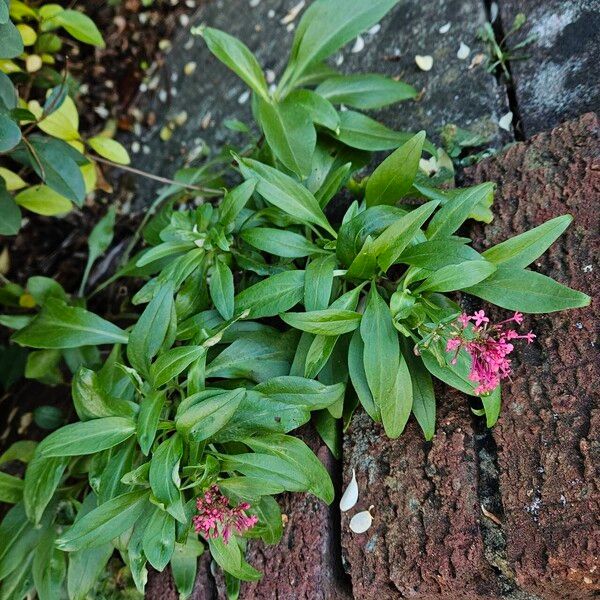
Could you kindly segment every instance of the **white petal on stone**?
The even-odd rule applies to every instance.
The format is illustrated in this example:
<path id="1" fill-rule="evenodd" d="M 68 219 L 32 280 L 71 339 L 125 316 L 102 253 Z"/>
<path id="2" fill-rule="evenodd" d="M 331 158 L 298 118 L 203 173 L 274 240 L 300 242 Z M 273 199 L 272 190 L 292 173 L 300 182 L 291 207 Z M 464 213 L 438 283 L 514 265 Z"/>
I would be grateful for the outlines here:
<path id="1" fill-rule="evenodd" d="M 340 510 L 343 512 L 347 511 L 354 507 L 358 500 L 358 487 L 355 472 L 353 468 L 353 474 L 352 479 L 346 489 L 340 501 Z"/>
<path id="2" fill-rule="evenodd" d="M 372 524 L 372 515 L 368 510 L 360 512 L 353 516 L 350 522 L 349 526 L 352 532 L 359 534 L 366 532 L 370 528 Z"/>
<path id="3" fill-rule="evenodd" d="M 370 35 L 375 35 L 380 31 L 381 27 L 382 26 L 378 23 L 377 23 L 366 32 Z"/>
<path id="4" fill-rule="evenodd" d="M 490 21 L 493 23 L 496 19 L 498 15 L 499 10 L 497 2 L 493 2 L 490 7 Z"/>
<path id="5" fill-rule="evenodd" d="M 448 32 L 449 31 L 451 27 L 451 23 L 449 22 L 440 27 L 439 29 L 439 33 L 442 34 L 444 34 Z"/>
<path id="6" fill-rule="evenodd" d="M 513 118 L 513 113 L 510 111 L 504 115 L 500 118 L 498 122 L 498 126 L 502 129 L 506 131 L 510 131 L 511 126 Z"/>
<path id="7" fill-rule="evenodd" d="M 357 53 L 361 52 L 364 48 L 365 47 L 365 43 L 363 38 L 360 34 L 356 39 L 351 51 L 353 53 Z"/>
<path id="8" fill-rule="evenodd" d="M 467 59 L 470 53 L 470 48 L 465 43 L 461 41 L 460 46 L 457 52 L 457 57 L 461 60 Z"/>
<path id="9" fill-rule="evenodd" d="M 424 71 L 430 71 L 433 65 L 433 57 L 429 55 L 415 55 L 415 61 L 417 65 L 420 69 Z"/>

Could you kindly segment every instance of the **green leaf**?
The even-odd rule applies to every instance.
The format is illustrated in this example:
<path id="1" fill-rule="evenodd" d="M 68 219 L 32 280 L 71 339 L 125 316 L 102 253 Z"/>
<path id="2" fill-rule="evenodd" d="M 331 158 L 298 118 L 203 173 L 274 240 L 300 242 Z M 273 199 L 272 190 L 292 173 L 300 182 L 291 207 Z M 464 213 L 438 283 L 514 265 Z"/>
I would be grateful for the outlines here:
<path id="1" fill-rule="evenodd" d="M 340 229 L 336 247 L 336 255 L 342 264 L 349 266 L 363 247 L 367 236 L 376 237 L 388 227 L 393 224 L 401 217 L 407 214 L 404 210 L 392 206 L 380 205 L 365 210 L 359 213 L 345 221 Z"/>
<path id="2" fill-rule="evenodd" d="M 259 64 L 255 57 L 245 44 L 236 38 L 224 32 L 214 28 L 204 27 L 200 32 L 207 44 L 210 51 L 222 62 L 235 73 L 255 92 L 264 99 L 268 101 L 268 90 L 266 80 Z"/>
<path id="3" fill-rule="evenodd" d="M 232 271 L 223 260 L 215 260 L 211 277 L 209 284 L 210 295 L 216 308 L 225 320 L 229 320 L 233 318 L 234 312 L 234 283 Z"/>
<path id="4" fill-rule="evenodd" d="M 0 502 L 15 504 L 21 501 L 23 494 L 23 486 L 24 488 L 23 480 L 15 476 L 0 471 Z"/>
<path id="5" fill-rule="evenodd" d="M 135 407 L 126 401 L 115 397 L 107 392 L 102 385 L 99 377 L 97 373 L 82 366 L 74 375 L 72 383 L 72 395 L 74 407 L 79 417 L 82 421 L 104 417 L 116 416 L 127 417 L 133 417 L 135 413 Z"/>
<path id="6" fill-rule="evenodd" d="M 382 422 L 387 436 L 393 439 L 399 437 L 402 433 L 410 416 L 413 403 L 413 392 L 410 372 L 404 357 L 400 355 L 399 367 L 395 377 L 394 385 L 389 394 L 380 401 L 380 409 Z"/>
<path id="7" fill-rule="evenodd" d="M 212 556 L 215 561 L 223 570 L 237 578 L 244 581 L 256 581 L 262 579 L 262 574 L 251 566 L 244 560 L 238 544 L 234 536 L 227 544 L 219 537 L 208 540 L 210 551 Z"/>
<path id="8" fill-rule="evenodd" d="M 52 22 L 61 26 L 71 35 L 76 39 L 82 42 L 102 48 L 104 48 L 105 44 L 101 34 L 93 21 L 86 15 L 79 11 L 66 9 L 59 12 L 51 19 Z"/>
<path id="9" fill-rule="evenodd" d="M 314 124 L 319 125 L 333 131 L 338 132 L 340 120 L 339 115 L 331 103 L 321 95 L 311 90 L 305 89 L 298 89 L 293 91 L 289 94 L 284 102 L 286 104 L 295 104 L 299 105 L 307 111 Z"/>
<path id="10" fill-rule="evenodd" d="M 181 374 L 195 361 L 202 356 L 206 354 L 206 349 L 202 346 L 179 346 L 168 351 L 157 359 L 150 369 L 150 379 L 152 380 L 154 387 L 159 388 Z"/>
<path id="11" fill-rule="evenodd" d="M 463 242 L 449 238 L 444 238 L 423 242 L 406 248 L 398 258 L 397 262 L 433 271 L 449 265 L 458 264 L 468 261 L 481 260 L 482 256 L 472 248 Z"/>
<path id="12" fill-rule="evenodd" d="M 23 496 L 25 511 L 29 519 L 35 524 L 39 523 L 46 508 L 50 502 L 62 478 L 69 461 L 66 457 L 48 458 L 37 453 L 27 468 L 24 480 L 24 496 Z"/>
<path id="13" fill-rule="evenodd" d="M 288 464 L 288 472 L 291 477 L 301 477 L 303 489 L 298 491 L 308 491 L 329 504 L 333 501 L 334 497 L 333 485 L 327 471 L 323 465 L 306 444 L 299 439 L 282 434 L 270 434 L 245 439 L 244 442 L 256 453 L 261 453 L 278 458 Z"/>
<path id="14" fill-rule="evenodd" d="M 376 24 L 387 12 L 397 4 L 398 0 L 373 0 L 367 3 L 362 0 L 319 0 L 311 5 L 304 14 L 297 28 L 293 43 L 288 71 L 292 72 L 291 81 L 293 82 L 303 74 L 309 66 L 326 58 L 364 31 Z"/>
<path id="15" fill-rule="evenodd" d="M 398 337 L 396 330 L 393 325 L 391 313 L 389 308 L 377 291 L 376 286 L 372 284 L 364 314 L 360 326 L 360 331 L 364 346 L 364 367 L 366 376 L 375 404 L 381 408 L 394 386 L 400 363 L 400 355 Z"/>
<path id="16" fill-rule="evenodd" d="M 6 186 L 2 178 L 0 176 L 0 235 L 8 236 L 16 235 L 20 229 L 22 217 L 20 209 L 11 195 L 6 190 Z"/>
<path id="17" fill-rule="evenodd" d="M 524 233 L 511 238 L 486 250 L 483 254 L 484 258 L 495 264 L 516 269 L 521 269 L 526 267 L 538 258 L 555 242 L 571 223 L 573 219 L 571 215 L 564 215 L 550 220 Z"/>
<path id="18" fill-rule="evenodd" d="M 224 197 L 219 208 L 220 217 L 219 222 L 224 228 L 231 223 L 233 223 L 252 195 L 256 186 L 256 180 L 248 180 L 227 192 Z"/>
<path id="19" fill-rule="evenodd" d="M 258 105 L 257 119 L 264 133 L 266 141 L 276 157 L 285 166 L 301 178 L 306 178 L 310 173 L 312 158 L 316 143 L 316 131 L 310 114 L 301 104 L 288 100 L 275 104 L 270 101 L 258 99 Z"/>
<path id="20" fill-rule="evenodd" d="M 19 32 L 13 23 L 9 20 L 8 22 L 0 24 L 0 58 L 5 59 L 15 58 L 22 54 L 24 50 L 23 41 Z"/>
<path id="21" fill-rule="evenodd" d="M 37 594 L 38 600 L 54 600 L 62 596 L 63 585 L 67 572 L 66 558 L 65 553 L 55 547 L 54 542 L 56 538 L 56 532 L 54 528 L 48 528 L 45 531 L 34 553 L 32 570 L 33 580 Z"/>
<path id="22" fill-rule="evenodd" d="M 426 135 L 422 130 L 396 150 L 379 165 L 368 179 L 365 192 L 366 203 L 368 207 L 381 204 L 393 205 L 402 198 L 410 191 L 419 168 L 419 164 Z"/>
<path id="23" fill-rule="evenodd" d="M 321 251 L 321 249 L 315 245 L 304 236 L 290 231 L 265 227 L 258 227 L 242 230 L 240 235 L 243 240 L 255 248 L 274 255 L 287 258 L 296 258 L 308 256 Z"/>
<path id="24" fill-rule="evenodd" d="M 377 261 L 385 273 L 398 259 L 398 258 L 419 232 L 422 225 L 431 215 L 438 205 L 437 201 L 430 201 L 401 217 L 394 223 L 384 230 L 372 244 L 372 251 L 377 257 Z"/>
<path id="25" fill-rule="evenodd" d="M 344 392 L 343 384 L 328 385 L 309 379 L 291 376 L 283 376 L 271 379 L 256 386 L 253 390 L 269 397 L 272 401 L 285 403 L 304 407 L 310 410 L 318 410 L 324 408 L 337 401 Z"/>
<path id="26" fill-rule="evenodd" d="M 370 279 L 377 269 L 377 259 L 374 247 L 374 242 L 371 236 L 368 236 L 365 241 L 363 246 L 350 265 L 346 274 L 346 278 L 351 279 L 366 280 Z"/>
<path id="27" fill-rule="evenodd" d="M 489 394 L 481 396 L 482 401 L 486 417 L 486 426 L 489 428 L 493 427 L 497 421 L 499 417 L 501 409 L 501 387 L 498 386 Z"/>
<path id="28" fill-rule="evenodd" d="M 294 351 L 295 331 L 288 334 L 277 334 L 273 331 L 255 331 L 246 334 L 243 338 L 235 340 L 210 362 L 206 369 L 206 376 L 212 378 L 247 379 L 258 382 L 274 377 L 287 374 L 289 370 Z"/>
<path id="29" fill-rule="evenodd" d="M 300 330 L 319 335 L 332 336 L 336 336 L 353 331 L 359 326 L 361 319 L 361 314 L 349 310 L 329 309 L 315 311 L 291 313 L 285 313 L 280 315 L 281 319 L 290 326 Z"/>
<path id="30" fill-rule="evenodd" d="M 320 207 L 324 209 L 340 190 L 343 185 L 347 180 L 352 167 L 352 163 L 346 163 L 328 175 L 322 185 L 315 193 L 315 197 L 319 203 Z"/>
<path id="31" fill-rule="evenodd" d="M 65 142 L 56 138 L 30 137 L 30 144 L 38 160 L 32 159 L 32 165 L 44 183 L 58 194 L 80 206 L 83 202 L 86 194 L 84 178 L 81 172 L 79 163 L 84 164 L 88 163 L 85 157 Z"/>
<path id="32" fill-rule="evenodd" d="M 127 165 L 131 162 L 129 155 L 126 149 L 117 141 L 107 137 L 100 135 L 87 139 L 87 142 L 94 151 L 101 156 L 118 164 Z"/>
<path id="33" fill-rule="evenodd" d="M 239 293 L 235 298 L 236 311 L 241 312 L 248 310 L 250 318 L 257 319 L 276 315 L 288 310 L 301 301 L 303 296 L 305 271 L 293 270 L 276 274 L 255 284 Z"/>
<path id="34" fill-rule="evenodd" d="M 174 552 L 172 556 L 170 565 L 173 578 L 180 600 L 185 600 L 191 596 L 196 579 L 198 557 L 204 552 L 204 546 L 190 535 L 185 544 L 175 544 Z"/>
<path id="35" fill-rule="evenodd" d="M 465 221 L 469 216 L 475 207 L 482 202 L 493 193 L 494 185 L 488 182 L 479 185 L 464 189 L 444 205 L 433 217 L 427 229 L 426 234 L 430 240 L 442 238 L 452 235 Z"/>
<path id="36" fill-rule="evenodd" d="M 30 440 L 18 440 L 10 445 L 0 456 L 0 465 L 4 463 L 16 460 L 26 464 L 32 460 L 37 446 L 37 442 Z"/>
<path id="37" fill-rule="evenodd" d="M 88 421 L 75 423 L 67 425 L 47 436 L 38 446 L 37 454 L 42 457 L 53 457 L 74 456 L 92 454 L 112 447 L 124 441 L 133 435 L 135 431 L 135 423 L 132 419 L 123 417 L 105 417 Z"/>
<path id="38" fill-rule="evenodd" d="M 89 592 L 105 569 L 114 549 L 109 542 L 104 545 L 79 551 L 71 552 L 69 556 L 67 578 L 67 587 L 69 600 L 86 600 Z M 97 507 L 97 500 L 95 494 L 89 493 L 84 500 L 76 518 L 76 522 Z"/>
<path id="39" fill-rule="evenodd" d="M 334 271 L 336 264 L 335 256 L 331 255 L 327 255 L 310 261 L 306 267 L 304 289 L 304 305 L 307 311 L 321 310 L 326 308 L 329 304 L 333 283 L 334 275 Z"/>
<path id="40" fill-rule="evenodd" d="M 545 313 L 574 308 L 584 307 L 590 305 L 590 297 L 583 293 L 567 287 L 542 274 L 527 270 L 520 270 L 513 267 L 501 265 L 494 274 L 483 282 L 465 289 L 464 291 L 508 310 L 529 313 Z"/>
<path id="41" fill-rule="evenodd" d="M 143 535 L 143 547 L 144 553 L 149 562 L 154 568 L 160 572 L 166 567 L 170 560 L 175 548 L 175 521 L 173 517 L 157 506 L 153 513 Z"/>
<path id="42" fill-rule="evenodd" d="M 274 168 L 251 159 L 239 159 L 240 170 L 245 179 L 257 179 L 256 191 L 268 202 L 279 208 L 294 218 L 301 222 L 313 223 L 322 227 L 335 236 L 335 232 L 329 224 L 316 199 L 307 189 L 290 177 Z"/>
<path id="43" fill-rule="evenodd" d="M 426 292 L 447 292 L 465 289 L 482 281 L 490 277 L 496 270 L 496 266 L 489 262 L 484 260 L 478 260 L 476 261 L 468 261 L 461 263 L 448 265 L 437 270 L 424 281 L 414 292 L 416 294 Z"/>
<path id="44" fill-rule="evenodd" d="M 74 523 L 56 542 L 57 547 L 63 551 L 72 552 L 102 546 L 120 535 L 133 526 L 140 516 L 147 510 L 149 492 L 144 489 L 123 494 L 99 506 Z"/>
<path id="45" fill-rule="evenodd" d="M 34 213 L 46 216 L 52 216 L 66 214 L 72 209 L 71 201 L 49 187 L 45 185 L 38 185 L 21 191 L 15 197 L 15 202 L 19 205 Z"/>
<path id="46" fill-rule="evenodd" d="M 156 435 L 161 412 L 165 402 L 166 391 L 151 391 L 143 396 L 140 405 L 140 410 L 137 422 L 136 431 L 139 445 L 144 455 L 148 456 Z"/>
<path id="47" fill-rule="evenodd" d="M 376 74 L 359 74 L 357 75 L 335 76 L 324 80 L 316 89 L 317 94 L 335 104 L 339 104 L 363 110 L 375 109 L 404 100 L 415 98 L 418 94 L 417 90 L 406 83 Z"/>
<path id="48" fill-rule="evenodd" d="M 432 380 L 430 375 L 420 358 L 414 355 L 411 348 L 407 348 L 408 343 L 404 345 L 406 350 L 403 354 L 407 363 L 412 382 L 413 396 L 412 411 L 424 434 L 426 440 L 431 440 L 435 433 L 436 403 Z"/>
<path id="49" fill-rule="evenodd" d="M 51 349 L 74 348 L 93 345 L 123 343 L 127 343 L 127 334 L 117 326 L 82 308 L 67 306 L 64 302 L 54 298 L 49 298 L 42 310 L 33 320 L 30 324 L 13 334 L 12 340 L 22 345 L 31 347 Z"/>
<path id="50" fill-rule="evenodd" d="M 131 331 L 127 348 L 127 356 L 132 366 L 143 374 L 148 374 L 151 360 L 157 354 L 164 342 L 170 327 L 172 313 L 174 309 L 173 284 L 169 282 L 162 286 L 148 305 Z"/>
<path id="51" fill-rule="evenodd" d="M 340 113 L 340 131 L 335 137 L 341 142 L 353 148 L 369 151 L 382 151 L 395 149 L 405 143 L 414 136 L 413 134 L 404 132 L 395 131 L 363 114 L 348 110 Z"/>
<path id="52" fill-rule="evenodd" d="M 179 490 L 179 465 L 183 452 L 183 442 L 181 437 L 177 432 L 175 434 L 163 441 L 154 452 L 151 460 L 149 474 L 149 479 L 152 490 L 157 499 L 164 504 L 165 508 L 172 514 L 171 510 L 181 499 L 181 494 Z M 179 519 L 178 515 L 173 514 Z"/>
<path id="53" fill-rule="evenodd" d="M 185 410 L 178 412 L 175 422 L 176 427 L 185 437 L 197 442 L 203 441 L 210 438 L 226 425 L 238 408 L 245 395 L 245 390 L 240 388 L 228 392 L 221 390 L 207 390 L 196 394 L 187 400 L 195 403 Z"/>
<path id="54" fill-rule="evenodd" d="M 157 245 L 150 249 L 142 255 L 139 258 L 135 264 L 138 267 L 142 267 L 167 257 L 174 257 L 179 256 L 194 248 L 193 242 L 187 241 L 168 241 Z"/>
<path id="55" fill-rule="evenodd" d="M 80 295 L 82 295 L 90 273 L 92 266 L 97 259 L 107 250 L 111 243 L 113 238 L 116 213 L 114 206 L 111 206 L 104 217 L 99 221 L 93 229 L 88 238 L 89 253 L 80 288 Z"/>
<path id="56" fill-rule="evenodd" d="M 8 152 L 17 146 L 21 139 L 21 131 L 17 123 L 4 114 L 0 113 L 0 154 Z"/>

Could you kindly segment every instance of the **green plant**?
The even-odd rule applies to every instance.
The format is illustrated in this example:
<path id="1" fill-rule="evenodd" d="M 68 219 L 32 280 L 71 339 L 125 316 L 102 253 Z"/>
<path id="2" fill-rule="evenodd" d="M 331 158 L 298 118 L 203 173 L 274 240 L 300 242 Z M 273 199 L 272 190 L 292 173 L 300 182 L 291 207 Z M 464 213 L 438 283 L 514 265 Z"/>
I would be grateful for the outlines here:
<path id="1" fill-rule="evenodd" d="M 517 51 L 524 48 L 535 40 L 535 35 L 530 35 L 517 44 L 510 46 L 508 44 L 509 38 L 519 31 L 526 22 L 526 17 L 524 13 L 518 13 L 515 17 L 512 25 L 508 32 L 499 40 L 494 31 L 493 23 L 487 22 L 478 30 L 478 37 L 484 42 L 488 44 L 488 56 L 486 62 L 486 67 L 488 72 L 495 72 L 497 69 L 508 81 L 512 80 L 508 65 L 511 62 L 528 59 L 526 55 L 517 54 Z"/>
<path id="2" fill-rule="evenodd" d="M 96 164 L 91 160 L 93 152 L 116 163 L 127 164 L 129 160 L 126 150 L 104 133 L 84 140 L 79 132 L 79 117 L 74 99 L 78 91 L 78 83 L 67 73 L 68 64 L 63 64 L 63 75 L 57 69 L 57 56 L 66 44 L 73 44 L 72 40 L 61 35 L 67 33 L 80 42 L 102 47 L 104 43 L 101 34 L 91 19 L 81 12 L 48 3 L 27 3 L 16 0 L 0 0 L 0 235 L 15 235 L 21 225 L 21 208 L 44 215 L 57 215 L 69 212 L 73 205 L 82 206 L 87 193 L 95 189 L 97 181 Z"/>
<path id="3" fill-rule="evenodd" d="M 389 101 L 387 83 L 376 92 L 351 94 L 356 77 L 307 78 L 325 70 L 321 61 L 385 14 L 396 3 L 390 0 L 372 3 L 319 0 L 309 7 L 298 26 L 289 64 L 274 94 L 268 92 L 259 66 L 246 47 L 226 34 L 206 28 L 201 30 L 212 51 L 253 87 L 255 113 L 265 138 L 234 153 L 177 174 L 179 184 L 163 188 L 143 225 L 144 247 L 101 287 L 123 276 L 146 280 L 131 302 L 146 307 L 138 316 L 128 307 L 116 324 L 85 309 L 85 300 L 64 293 L 35 302 L 43 308 L 32 318 L 22 308 L 1 319 L 15 330 L 12 342 L 44 352 L 92 352 L 101 362 L 82 360 L 72 380 L 72 398 L 79 420 L 52 433 L 38 445 L 9 449 L 10 456 L 28 463 L 24 480 L 2 473 L 0 499 L 15 503 L 0 526 L 0 537 L 9 541 L 0 554 L 0 580 L 19 598 L 34 585 L 40 598 L 60 598 L 66 581 L 69 598 L 84 598 L 116 548 L 142 592 L 148 563 L 161 571 L 170 563 L 182 598 L 191 594 L 197 558 L 206 545 L 226 574 L 232 597 L 237 597 L 238 580 L 257 580 L 261 575 L 243 559 L 246 541 L 254 536 L 275 544 L 282 534 L 281 514 L 273 495 L 285 490 L 309 492 L 329 503 L 335 494 L 327 471 L 302 441 L 288 434 L 311 419 L 334 453 L 338 451 L 334 418 L 349 420 L 359 401 L 391 438 L 400 435 L 412 412 L 429 440 L 436 425 L 432 376 L 472 396 L 481 396 L 488 427 L 494 423 L 500 409 L 500 389 L 493 379 L 473 381 L 475 344 L 490 343 L 508 353 L 506 325 L 487 326 L 485 315 L 461 316 L 460 306 L 446 294 L 460 290 L 512 311 L 539 313 L 587 305 L 589 298 L 527 268 L 559 237 L 572 218 L 559 217 L 479 254 L 458 231 L 468 218 L 490 220 L 493 183 L 460 189 L 439 189 L 419 170 L 426 134 L 400 135 L 355 112 L 349 118 L 368 125 L 345 136 L 348 114 L 329 107 L 324 90 L 337 86 L 339 102 L 375 106 Z M 358 173 L 371 156 L 354 150 L 380 150 L 383 143 L 394 150 L 368 178 L 358 181 Z M 239 182 L 213 203 L 206 202 L 203 187 L 224 175 Z M 110 218 L 93 231 L 91 261 L 110 243 Z M 327 215 L 330 201 L 341 193 L 350 200 L 340 220 Z M 296 88 L 312 81 L 317 91 Z M 15 289 L 16 299 L 33 292 Z M 207 505 L 219 507 L 213 519 Z"/>

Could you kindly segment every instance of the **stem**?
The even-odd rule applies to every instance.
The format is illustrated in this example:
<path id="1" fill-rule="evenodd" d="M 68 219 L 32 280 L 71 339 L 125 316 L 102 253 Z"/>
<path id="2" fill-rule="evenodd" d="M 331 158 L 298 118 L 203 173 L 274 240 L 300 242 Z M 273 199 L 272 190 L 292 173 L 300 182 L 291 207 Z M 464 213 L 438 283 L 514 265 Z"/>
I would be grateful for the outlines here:
<path id="1" fill-rule="evenodd" d="M 96 155 L 88 155 L 93 161 L 116 168 L 163 183 L 179 186 L 183 188 L 201 192 L 207 196 L 222 196 L 225 192 L 220 189 L 212 188 L 201 186 L 197 186 L 176 181 L 165 177 L 159 176 L 153 174 L 130 166 L 122 165 Z"/>

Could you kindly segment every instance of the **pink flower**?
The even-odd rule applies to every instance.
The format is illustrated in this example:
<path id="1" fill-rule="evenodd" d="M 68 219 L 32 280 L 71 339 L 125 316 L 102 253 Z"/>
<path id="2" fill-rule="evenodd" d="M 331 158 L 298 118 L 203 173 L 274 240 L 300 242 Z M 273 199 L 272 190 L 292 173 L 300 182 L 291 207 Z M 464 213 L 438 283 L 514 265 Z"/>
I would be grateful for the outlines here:
<path id="1" fill-rule="evenodd" d="M 205 492 L 203 497 L 198 498 L 196 502 L 199 515 L 193 517 L 195 531 L 203 535 L 207 538 L 216 538 L 221 536 L 226 544 L 229 540 L 234 529 L 240 534 L 256 525 L 258 517 L 254 515 L 247 515 L 246 511 L 251 507 L 248 503 L 244 502 L 234 507 L 230 507 L 228 498 L 221 493 L 217 485 L 213 485 Z"/>
<path id="2" fill-rule="evenodd" d="M 489 323 L 489 318 L 484 314 L 486 313 L 482 310 L 475 312 L 472 317 L 472 319 L 475 323 L 475 327 L 479 327 L 484 323 Z"/>
<path id="3" fill-rule="evenodd" d="M 469 376 L 469 380 L 477 384 L 474 390 L 475 394 L 480 395 L 490 393 L 499 385 L 501 380 L 510 376 L 511 370 L 511 362 L 508 357 L 515 347 L 509 340 L 524 339 L 531 344 L 536 336 L 531 332 L 521 336 L 516 330 L 506 328 L 508 324 L 512 322 L 519 324 L 523 323 L 523 315 L 517 312 L 509 319 L 492 325 L 484 310 L 479 310 L 471 316 L 463 314 L 458 317 L 453 327 L 453 336 L 449 338 L 446 347 L 447 352 L 456 352 L 450 364 L 456 364 L 458 354 L 463 347 L 469 354 L 472 361 Z M 465 334 L 471 320 L 473 324 L 468 335 Z"/>

